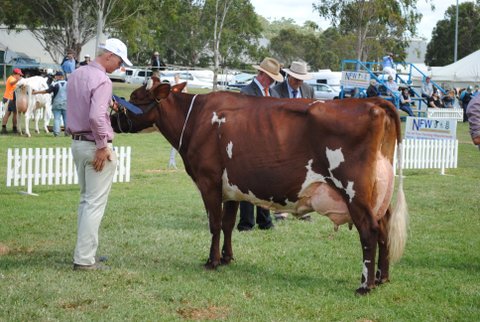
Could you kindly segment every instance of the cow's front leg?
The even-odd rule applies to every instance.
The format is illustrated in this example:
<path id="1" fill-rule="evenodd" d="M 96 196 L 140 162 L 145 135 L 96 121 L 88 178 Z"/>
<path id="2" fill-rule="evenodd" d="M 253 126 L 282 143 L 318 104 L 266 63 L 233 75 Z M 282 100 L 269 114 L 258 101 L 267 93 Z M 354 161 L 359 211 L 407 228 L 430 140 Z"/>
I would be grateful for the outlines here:
<path id="1" fill-rule="evenodd" d="M 239 202 L 230 201 L 224 203 L 223 212 L 222 225 L 222 229 L 224 236 L 224 242 L 222 250 L 222 254 L 221 263 L 224 264 L 229 264 L 233 260 L 232 237 L 232 233 L 235 225 L 236 217 L 237 209 L 238 211 Z"/>

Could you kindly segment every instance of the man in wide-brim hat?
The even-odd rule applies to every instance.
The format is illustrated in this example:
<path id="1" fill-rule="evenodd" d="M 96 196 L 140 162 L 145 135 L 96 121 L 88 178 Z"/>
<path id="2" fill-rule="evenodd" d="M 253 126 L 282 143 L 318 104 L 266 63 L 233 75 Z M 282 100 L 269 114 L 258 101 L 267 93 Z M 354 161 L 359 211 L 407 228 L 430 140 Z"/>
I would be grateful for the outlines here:
<path id="1" fill-rule="evenodd" d="M 276 82 L 283 82 L 283 77 L 280 72 L 280 63 L 274 58 L 267 57 L 258 65 L 253 65 L 251 66 L 257 70 L 257 75 L 250 84 L 243 88 L 242 87 L 241 93 L 249 95 L 258 96 L 268 96 L 279 97 L 278 93 L 274 92 L 272 88 L 269 88 Z"/>
<path id="2" fill-rule="evenodd" d="M 257 70 L 257 74 L 249 85 L 241 89 L 241 93 L 253 96 L 266 96 L 279 97 L 278 93 L 271 87 L 276 82 L 283 82 L 283 77 L 280 72 L 280 63 L 274 58 L 267 57 L 258 65 L 251 65 Z M 257 222 L 259 229 L 270 229 L 274 227 L 269 210 L 258 206 L 256 207 L 257 211 L 257 216 L 255 221 L 254 205 L 243 200 L 240 204 L 240 219 L 237 228 L 240 231 L 248 231 L 253 229 Z"/>
<path id="3" fill-rule="evenodd" d="M 304 82 L 305 80 L 309 80 L 313 78 L 308 72 L 307 64 L 305 62 L 297 61 L 293 61 L 291 64 L 289 69 L 283 69 L 286 75 L 286 80 L 281 83 L 276 85 L 273 89 L 275 91 L 279 94 L 281 98 L 305 98 L 314 99 L 314 91 L 312 87 Z M 276 220 L 280 220 L 284 219 L 288 217 L 288 213 L 275 213 L 274 216 Z M 307 214 L 299 218 L 302 220 L 310 220 L 311 218 L 309 214 Z"/>
<path id="4" fill-rule="evenodd" d="M 307 65 L 305 62 L 297 61 L 293 61 L 291 64 L 289 69 L 283 69 L 286 74 L 286 81 L 282 83 L 275 86 L 274 90 L 278 92 L 282 98 L 307 98 L 314 99 L 314 93 L 313 88 L 303 81 L 312 79 L 312 75 L 308 73 Z"/>

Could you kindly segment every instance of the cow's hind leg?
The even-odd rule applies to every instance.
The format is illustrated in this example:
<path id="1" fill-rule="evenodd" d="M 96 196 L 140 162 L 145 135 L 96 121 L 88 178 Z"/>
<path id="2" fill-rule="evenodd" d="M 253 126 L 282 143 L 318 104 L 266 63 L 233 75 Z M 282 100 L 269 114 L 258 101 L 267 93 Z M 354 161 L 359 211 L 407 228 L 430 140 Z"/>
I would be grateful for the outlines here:
<path id="1" fill-rule="evenodd" d="M 209 257 L 205 265 L 205 269 L 214 269 L 221 264 L 220 247 L 220 240 L 222 225 L 222 213 L 221 192 L 213 188 L 209 185 L 204 186 L 199 184 L 198 186 L 201 192 L 202 196 L 208 216 L 209 224 L 210 231 L 212 235 Z"/>
<path id="2" fill-rule="evenodd" d="M 379 222 L 379 228 L 378 245 L 379 249 L 378 266 L 376 274 L 376 283 L 377 285 L 385 283 L 389 281 L 389 260 L 388 237 L 388 221 L 390 216 L 390 212 L 388 209 L 386 214 Z"/>
<path id="3" fill-rule="evenodd" d="M 222 250 L 222 254 L 221 263 L 224 264 L 229 264 L 233 259 L 232 238 L 232 234 L 235 224 L 236 218 L 236 214 L 238 209 L 239 203 L 234 201 L 224 202 L 222 225 L 222 229 L 224 236 L 224 242 Z"/>
<path id="4" fill-rule="evenodd" d="M 379 232 L 378 223 L 373 218 L 371 211 L 363 207 L 354 207 L 350 208 L 353 221 L 359 232 L 363 255 L 363 267 L 360 286 L 356 291 L 357 294 L 362 295 L 369 293 L 371 289 L 375 288 L 375 258 Z"/>

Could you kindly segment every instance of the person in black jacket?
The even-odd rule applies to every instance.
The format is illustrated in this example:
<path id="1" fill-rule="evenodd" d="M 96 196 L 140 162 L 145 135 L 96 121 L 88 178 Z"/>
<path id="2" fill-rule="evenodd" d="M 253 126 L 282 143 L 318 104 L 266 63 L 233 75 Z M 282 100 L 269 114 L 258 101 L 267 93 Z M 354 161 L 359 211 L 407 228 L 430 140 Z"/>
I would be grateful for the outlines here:
<path id="1" fill-rule="evenodd" d="M 161 70 L 165 70 L 166 66 L 166 65 L 160 57 L 158 51 L 155 51 L 151 58 L 151 63 L 152 71 Z"/>
<path id="2" fill-rule="evenodd" d="M 370 80 L 370 84 L 368 88 L 367 89 L 366 94 L 367 92 L 367 97 L 374 97 L 379 96 L 379 92 L 377 87 L 376 84 L 377 84 L 375 79 L 371 79 L 373 80 Z"/>
<path id="3" fill-rule="evenodd" d="M 280 97 L 277 91 L 271 87 L 275 81 L 279 82 L 283 82 L 283 77 L 280 72 L 280 65 L 278 61 L 273 58 L 266 57 L 261 63 L 260 65 L 252 65 L 258 71 L 256 76 L 250 84 L 240 90 L 242 94 L 254 96 L 265 96 Z M 240 220 L 237 226 L 238 231 L 247 231 L 252 230 L 255 225 L 254 205 L 243 200 L 240 204 Z M 256 222 L 260 229 L 270 229 L 274 227 L 269 210 L 257 206 L 257 213 Z"/>

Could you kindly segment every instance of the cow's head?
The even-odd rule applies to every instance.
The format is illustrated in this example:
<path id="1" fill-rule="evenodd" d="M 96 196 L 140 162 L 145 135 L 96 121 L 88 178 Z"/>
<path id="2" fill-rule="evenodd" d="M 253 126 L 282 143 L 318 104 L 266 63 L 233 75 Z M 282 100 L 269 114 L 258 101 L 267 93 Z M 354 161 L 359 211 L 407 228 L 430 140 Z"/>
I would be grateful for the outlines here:
<path id="1" fill-rule="evenodd" d="M 119 106 L 119 110 L 111 114 L 110 118 L 113 130 L 118 133 L 122 132 L 135 133 L 151 127 L 155 124 L 159 116 L 158 108 L 160 104 L 160 101 L 168 97 L 171 92 L 177 93 L 182 91 L 186 84 L 186 83 L 179 84 L 172 87 L 167 83 L 157 83 L 147 90 L 146 85 L 139 87 L 131 93 L 129 102 L 140 108 L 144 112 L 141 114 L 135 114 L 124 107 Z"/>

